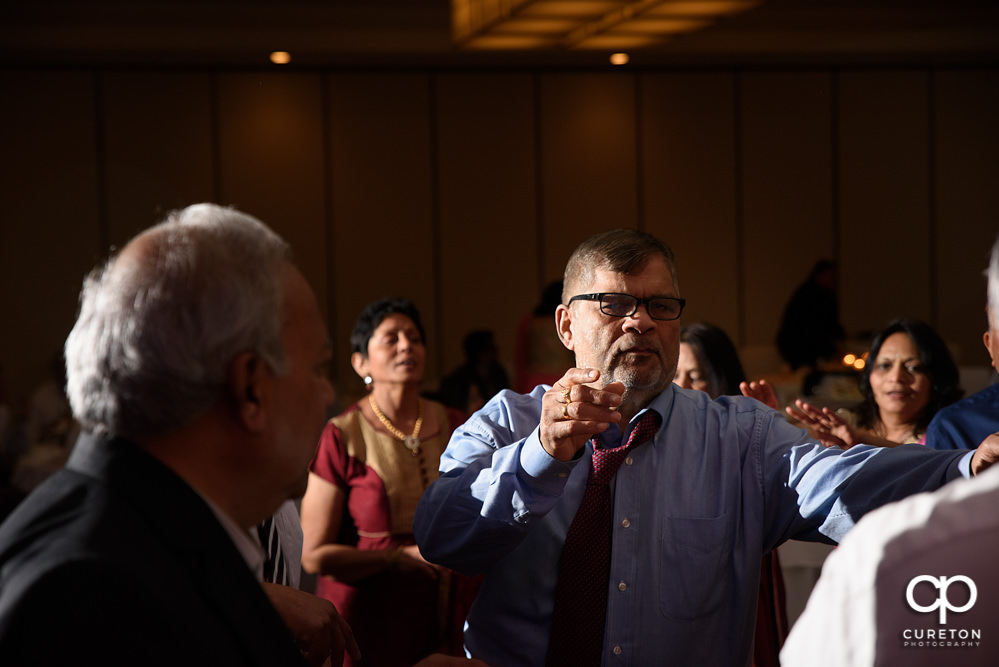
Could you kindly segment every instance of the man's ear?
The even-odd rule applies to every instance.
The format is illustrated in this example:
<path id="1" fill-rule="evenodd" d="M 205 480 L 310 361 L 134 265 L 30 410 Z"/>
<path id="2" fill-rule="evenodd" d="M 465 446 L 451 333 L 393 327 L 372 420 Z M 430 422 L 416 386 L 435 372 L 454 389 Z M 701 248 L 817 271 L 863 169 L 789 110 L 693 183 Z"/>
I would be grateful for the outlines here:
<path id="1" fill-rule="evenodd" d="M 556 307 L 555 318 L 556 329 L 559 337 L 564 346 L 570 350 L 574 349 L 573 333 L 571 329 L 571 320 L 572 318 L 570 310 L 567 306 L 560 304 Z"/>
<path id="2" fill-rule="evenodd" d="M 266 379 L 268 366 L 253 352 L 247 351 L 237 355 L 230 364 L 229 375 L 229 387 L 232 403 L 235 409 L 235 418 L 251 431 L 260 432 L 266 425 L 266 418 L 263 402 L 267 395 Z"/>

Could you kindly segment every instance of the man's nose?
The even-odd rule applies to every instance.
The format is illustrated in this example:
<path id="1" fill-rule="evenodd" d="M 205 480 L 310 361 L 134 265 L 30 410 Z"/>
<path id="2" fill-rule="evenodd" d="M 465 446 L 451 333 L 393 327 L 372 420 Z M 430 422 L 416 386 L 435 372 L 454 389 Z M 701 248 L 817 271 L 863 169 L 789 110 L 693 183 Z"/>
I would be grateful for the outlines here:
<path id="1" fill-rule="evenodd" d="M 656 322 L 649 314 L 647 304 L 639 304 L 636 311 L 632 315 L 625 318 L 625 330 L 634 330 L 640 334 L 645 333 L 655 328 Z"/>

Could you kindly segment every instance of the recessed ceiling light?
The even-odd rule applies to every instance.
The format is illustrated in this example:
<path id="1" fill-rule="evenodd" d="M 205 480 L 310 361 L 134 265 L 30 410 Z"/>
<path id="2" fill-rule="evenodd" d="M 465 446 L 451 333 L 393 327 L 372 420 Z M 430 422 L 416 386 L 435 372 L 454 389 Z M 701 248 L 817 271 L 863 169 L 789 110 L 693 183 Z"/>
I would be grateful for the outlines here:
<path id="1" fill-rule="evenodd" d="M 615 53 L 610 56 L 610 63 L 613 65 L 626 65 L 629 61 L 629 56 L 627 53 L 619 52 L 620 53 Z"/>
<path id="2" fill-rule="evenodd" d="M 289 53 L 285 51 L 275 51 L 270 54 L 270 59 L 272 63 L 282 65 L 287 64 L 291 61 L 291 57 Z"/>

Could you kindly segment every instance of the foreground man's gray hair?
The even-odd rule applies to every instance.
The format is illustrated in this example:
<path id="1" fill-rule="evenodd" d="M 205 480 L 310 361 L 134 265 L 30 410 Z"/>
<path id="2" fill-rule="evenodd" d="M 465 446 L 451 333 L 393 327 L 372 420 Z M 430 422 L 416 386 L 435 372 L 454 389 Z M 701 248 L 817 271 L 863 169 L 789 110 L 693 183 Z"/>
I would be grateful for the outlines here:
<path id="1" fill-rule="evenodd" d="M 165 221 L 140 234 L 119 254 L 87 276 L 82 291 L 79 317 L 66 342 L 67 392 L 76 420 L 93 432 L 134 437 L 158 436 L 190 422 L 222 398 L 230 361 L 240 352 L 254 351 L 279 374 L 287 373 L 287 361 L 281 337 L 283 289 L 280 269 L 291 261 L 289 245 L 260 221 L 236 210 L 211 204 L 199 204 L 171 213 Z"/>

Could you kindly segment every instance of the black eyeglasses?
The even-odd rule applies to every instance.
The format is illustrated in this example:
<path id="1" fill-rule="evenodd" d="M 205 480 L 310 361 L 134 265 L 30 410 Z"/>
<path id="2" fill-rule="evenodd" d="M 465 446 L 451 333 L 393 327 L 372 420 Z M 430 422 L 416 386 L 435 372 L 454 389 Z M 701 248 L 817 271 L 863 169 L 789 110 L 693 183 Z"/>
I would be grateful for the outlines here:
<path id="1" fill-rule="evenodd" d="M 679 318 L 685 305 L 685 299 L 673 297 L 662 297 L 640 298 L 625 293 L 594 293 L 575 296 L 569 299 L 569 303 L 576 300 L 600 301 L 600 310 L 603 314 L 614 317 L 628 317 L 633 315 L 637 312 L 638 306 L 644 304 L 650 317 L 655 320 L 666 321 L 671 321 Z"/>

